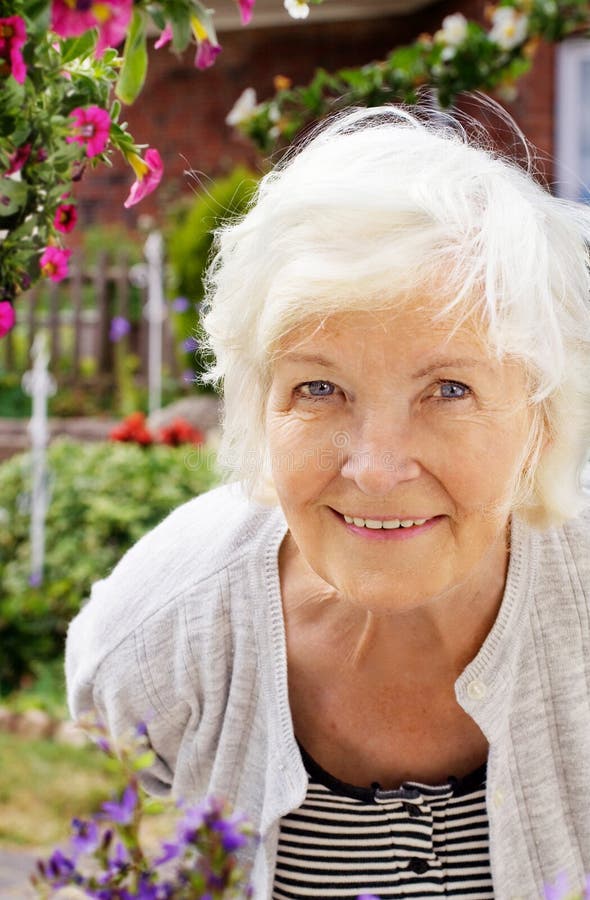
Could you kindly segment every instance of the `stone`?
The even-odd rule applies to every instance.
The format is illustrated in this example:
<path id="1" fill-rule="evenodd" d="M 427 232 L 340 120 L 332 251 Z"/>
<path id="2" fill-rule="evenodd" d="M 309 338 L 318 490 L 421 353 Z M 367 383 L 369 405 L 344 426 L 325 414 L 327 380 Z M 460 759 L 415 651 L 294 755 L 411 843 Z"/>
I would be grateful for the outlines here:
<path id="1" fill-rule="evenodd" d="M 176 419 L 182 418 L 192 426 L 201 430 L 206 433 L 216 430 L 219 424 L 221 409 L 221 402 L 219 398 L 213 395 L 202 394 L 183 398 L 151 414 L 147 423 L 150 430 L 156 432 L 160 429 L 168 426 Z"/>
<path id="2" fill-rule="evenodd" d="M 53 736 L 55 741 L 61 743 L 76 747 L 81 747 L 86 745 L 91 741 L 82 729 L 72 721 L 61 721 L 54 730 Z"/>
<path id="3" fill-rule="evenodd" d="M 22 713 L 15 717 L 12 729 L 13 733 L 32 739 L 44 738 L 51 737 L 54 729 L 54 721 L 47 713 L 42 710 L 36 709 L 31 709 Z"/>

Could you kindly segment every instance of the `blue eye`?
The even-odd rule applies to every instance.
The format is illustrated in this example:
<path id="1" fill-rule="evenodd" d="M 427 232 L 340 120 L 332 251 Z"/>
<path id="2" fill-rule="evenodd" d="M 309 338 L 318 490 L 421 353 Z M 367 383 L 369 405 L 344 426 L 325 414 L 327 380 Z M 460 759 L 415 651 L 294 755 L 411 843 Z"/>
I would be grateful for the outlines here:
<path id="1" fill-rule="evenodd" d="M 334 386 L 332 383 L 325 381 L 314 381 L 306 383 L 305 387 L 307 387 L 311 396 L 317 397 L 330 396 L 334 391 Z"/>
<path id="2" fill-rule="evenodd" d="M 317 380 L 315 381 L 305 382 L 299 385 L 295 388 L 295 392 L 302 400 L 318 400 L 331 397 L 335 394 L 336 388 L 334 384 L 327 381 Z"/>
<path id="3" fill-rule="evenodd" d="M 445 400 L 450 400 L 463 399 L 471 393 L 470 389 L 465 385 L 461 383 L 452 381 L 439 382 L 439 396 Z"/>

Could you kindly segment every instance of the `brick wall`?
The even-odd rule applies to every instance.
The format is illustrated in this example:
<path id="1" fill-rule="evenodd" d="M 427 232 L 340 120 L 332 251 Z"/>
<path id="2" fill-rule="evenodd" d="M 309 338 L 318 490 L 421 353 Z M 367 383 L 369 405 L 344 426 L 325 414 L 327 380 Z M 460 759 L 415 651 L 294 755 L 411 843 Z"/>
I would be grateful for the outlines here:
<path id="1" fill-rule="evenodd" d="M 158 217 L 178 196 L 196 189 L 199 178 L 227 172 L 236 161 L 256 161 L 255 153 L 246 142 L 224 124 L 225 116 L 243 89 L 252 84 L 261 98 L 271 95 L 273 76 L 279 73 L 290 77 L 295 83 L 305 83 L 319 65 L 331 70 L 380 58 L 396 45 L 412 41 L 420 32 L 437 30 L 444 15 L 461 9 L 467 16 L 482 19 L 485 0 L 446 0 L 415 14 L 375 20 L 265 28 L 250 27 L 220 34 L 223 51 L 213 68 L 203 73 L 194 70 L 190 51 L 179 60 L 166 48 L 151 52 L 148 82 L 139 100 L 126 113 L 135 140 L 158 147 L 163 157 L 167 174 L 159 191 L 129 212 L 121 207 L 133 178 L 128 166 L 117 159 L 113 169 L 102 166 L 86 174 L 78 189 L 81 224 L 118 221 L 133 228 L 139 216 L 147 214 Z M 544 47 L 538 52 L 533 72 L 522 80 L 519 99 L 507 106 L 527 136 L 549 157 L 553 150 L 553 48 Z M 547 159 L 541 167 L 548 180 L 552 176 L 551 164 Z M 185 170 L 194 169 L 202 175 L 186 176 Z"/>

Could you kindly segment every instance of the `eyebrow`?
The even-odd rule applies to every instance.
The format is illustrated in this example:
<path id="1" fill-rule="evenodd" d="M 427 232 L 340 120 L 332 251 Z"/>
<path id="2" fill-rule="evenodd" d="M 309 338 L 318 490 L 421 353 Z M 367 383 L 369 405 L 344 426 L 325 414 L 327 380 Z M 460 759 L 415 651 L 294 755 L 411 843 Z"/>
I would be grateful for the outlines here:
<path id="1" fill-rule="evenodd" d="M 440 369 L 449 368 L 465 368 L 482 367 L 490 371 L 490 367 L 485 361 L 480 358 L 462 357 L 457 358 L 451 357 L 440 357 L 435 359 L 426 367 L 419 370 L 412 375 L 417 379 L 425 377 Z M 293 363 L 306 363 L 332 369 L 337 369 L 338 367 L 333 361 L 319 354 L 299 352 L 287 352 L 278 358 Z"/>
<path id="2" fill-rule="evenodd" d="M 477 367 L 484 368 L 490 372 L 491 366 L 482 359 L 466 357 L 458 358 L 453 358 L 441 357 L 434 360 L 426 367 L 416 372 L 413 377 L 418 378 L 424 377 L 431 374 L 437 370 L 447 368 L 472 368 Z"/>

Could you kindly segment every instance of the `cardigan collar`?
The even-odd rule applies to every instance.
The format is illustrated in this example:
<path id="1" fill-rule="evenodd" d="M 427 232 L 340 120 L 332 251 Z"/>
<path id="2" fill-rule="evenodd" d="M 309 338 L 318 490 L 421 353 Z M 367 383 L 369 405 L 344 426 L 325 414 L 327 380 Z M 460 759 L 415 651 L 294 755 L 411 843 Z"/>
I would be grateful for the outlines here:
<path id="1" fill-rule="evenodd" d="M 281 817 L 301 805 L 305 797 L 308 778 L 295 737 L 289 703 L 285 627 L 283 614 L 278 563 L 279 550 L 288 528 L 282 509 L 275 507 L 264 524 L 266 550 L 263 573 L 259 564 L 254 559 L 250 568 L 250 582 L 256 602 L 256 627 L 271 629 L 270 655 L 260 660 L 262 688 L 269 700 L 267 725 L 270 751 L 272 760 L 270 781 L 265 791 L 260 826 L 262 835 Z M 496 620 L 475 658 L 468 664 L 455 683 L 455 691 L 458 703 L 474 720 L 491 744 L 499 739 L 507 725 L 520 645 L 526 626 L 537 566 L 539 542 L 537 533 L 514 516 L 511 525 L 511 552 L 503 598 Z"/>

